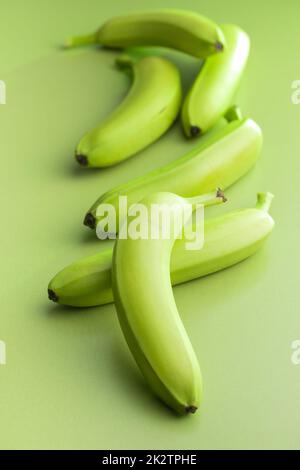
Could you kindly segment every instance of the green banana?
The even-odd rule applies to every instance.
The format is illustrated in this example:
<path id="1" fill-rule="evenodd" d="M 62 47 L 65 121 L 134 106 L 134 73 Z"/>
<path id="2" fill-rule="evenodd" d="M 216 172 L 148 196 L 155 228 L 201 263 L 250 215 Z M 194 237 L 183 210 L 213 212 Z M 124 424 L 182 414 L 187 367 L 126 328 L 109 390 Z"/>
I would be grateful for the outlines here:
<path id="1" fill-rule="evenodd" d="M 226 46 L 223 33 L 217 24 L 205 17 L 190 11 L 171 9 L 161 9 L 146 12 L 134 13 L 114 18 L 108 21 L 96 32 L 86 36 L 69 38 L 64 45 L 67 47 L 72 47 L 80 45 L 97 44 L 112 48 L 125 48 L 131 46 L 161 46 L 175 49 L 197 57 L 206 57 L 217 52 L 222 50 Z"/>
<path id="2" fill-rule="evenodd" d="M 147 56 L 137 60 L 124 54 L 116 60 L 118 64 L 123 67 L 131 68 L 134 76 L 133 84 L 127 96 L 115 111 L 110 115 L 97 127 L 86 134 L 80 141 L 76 149 L 75 157 L 80 165 L 88 167 L 105 167 L 114 165 L 128 158 L 147 146 L 160 137 L 173 123 L 179 111 L 181 103 L 181 81 L 178 69 L 170 62 L 163 58 L 152 56 Z"/>
<path id="3" fill-rule="evenodd" d="M 223 25 L 221 26 L 226 42 L 226 50 L 221 54 L 215 55 L 207 58 L 200 72 L 188 93 L 184 101 L 181 114 L 183 128 L 186 135 L 190 137 L 199 135 L 204 133 L 216 123 L 232 104 L 234 96 L 247 62 L 250 45 L 249 36 L 237 26 L 233 25 Z"/>
<path id="4" fill-rule="evenodd" d="M 187 250 L 185 246 L 186 242 L 185 238 L 176 240 L 171 257 L 171 281 L 174 286 L 218 271 L 231 266 L 249 257 L 259 250 L 273 229 L 274 221 L 268 213 L 273 195 L 269 193 L 258 193 L 256 207 L 235 211 L 207 221 L 204 226 L 205 240 L 202 250 Z M 96 254 L 75 262 L 66 267 L 51 280 L 48 286 L 48 294 L 50 299 L 61 304 L 77 307 L 87 307 L 101 305 L 113 302 L 113 296 L 111 286 L 112 247 Z M 193 227 L 194 233 L 197 229 L 195 223 Z"/>
<path id="5" fill-rule="evenodd" d="M 103 204 L 109 204 L 113 206 L 116 212 L 117 218 L 116 230 L 118 231 L 118 220 L 122 220 L 126 215 L 119 211 L 119 196 L 127 196 L 128 206 L 139 201 L 148 194 L 161 191 L 169 191 L 187 197 L 213 190 L 217 187 L 226 188 L 238 180 L 253 166 L 257 159 L 262 145 L 262 134 L 258 125 L 252 120 L 248 118 L 233 120 L 204 142 L 200 142 L 198 146 L 174 162 L 140 177 L 118 186 L 102 195 L 92 206 L 84 218 L 84 224 L 92 228 L 96 228 L 99 239 L 106 230 L 106 224 L 99 212 Z"/>
<path id="6" fill-rule="evenodd" d="M 185 207 L 201 203 L 205 205 L 224 201 L 223 195 L 217 193 L 185 199 L 171 193 L 157 193 L 147 196 L 141 203 L 148 209 L 147 220 L 150 234 L 153 228 L 158 228 L 157 237 L 149 236 L 145 239 L 119 238 L 115 242 L 112 265 L 112 285 L 116 308 L 121 327 L 130 349 L 147 382 L 156 394 L 169 406 L 179 413 L 194 413 L 200 404 L 202 392 L 202 383 L 200 370 L 197 359 L 178 313 L 173 295 L 170 277 L 170 256 L 175 239 L 179 237 L 183 228 L 182 214 Z M 164 215 L 169 216 L 170 232 L 168 237 L 163 236 L 162 221 L 155 221 L 151 213 L 151 208 L 155 204 L 165 209 Z"/>

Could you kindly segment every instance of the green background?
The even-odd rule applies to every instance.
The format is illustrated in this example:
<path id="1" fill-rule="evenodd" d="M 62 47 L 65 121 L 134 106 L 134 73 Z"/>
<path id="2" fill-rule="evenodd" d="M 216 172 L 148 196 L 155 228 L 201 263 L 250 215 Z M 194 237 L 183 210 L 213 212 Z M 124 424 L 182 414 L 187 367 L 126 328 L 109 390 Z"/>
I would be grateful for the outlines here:
<path id="1" fill-rule="evenodd" d="M 57 0 L 2 0 L 0 8 L 0 78 L 7 84 L 7 105 L 0 106 L 1 194 L 1 277 L 0 338 L 7 344 L 7 365 L 0 367 L 0 448 L 83 448 L 121 449 L 134 448 L 184 449 L 245 448 L 299 448 L 300 410 L 300 367 L 291 363 L 291 342 L 300 337 L 299 292 L 299 169 L 299 135 L 300 107 L 291 103 L 291 82 L 299 78 L 299 26 L 300 4 L 297 0 L 276 1 L 204 0 L 143 1 Z M 178 418 L 156 400 L 145 386 L 123 339 L 113 306 L 80 310 L 60 307 L 47 301 L 46 288 L 49 280 L 57 271 L 76 258 L 91 254 L 103 247 L 81 223 L 85 211 L 98 195 L 115 185 L 176 158 L 195 144 L 184 140 L 178 123 L 159 141 L 128 162 L 108 170 L 82 171 L 73 160 L 73 151 L 79 137 L 117 105 L 129 87 L 129 79 L 114 67 L 114 53 L 95 49 L 63 51 L 58 48 L 66 36 L 92 31 L 106 19 L 119 13 L 163 6 L 180 7 L 201 12 L 219 22 L 236 22 L 249 33 L 252 43 L 249 65 L 237 98 L 245 113 L 255 119 L 264 131 L 264 146 L 261 159 L 254 170 L 227 192 L 230 201 L 226 208 L 212 208 L 207 214 L 254 205 L 257 191 L 270 190 L 276 195 L 271 213 L 276 221 L 276 229 L 263 250 L 245 262 L 226 271 L 174 288 L 177 304 L 200 361 L 205 383 L 204 405 L 194 417 Z M 179 54 L 168 54 L 180 66 L 185 90 L 191 84 L 199 68 L 197 60 Z"/>

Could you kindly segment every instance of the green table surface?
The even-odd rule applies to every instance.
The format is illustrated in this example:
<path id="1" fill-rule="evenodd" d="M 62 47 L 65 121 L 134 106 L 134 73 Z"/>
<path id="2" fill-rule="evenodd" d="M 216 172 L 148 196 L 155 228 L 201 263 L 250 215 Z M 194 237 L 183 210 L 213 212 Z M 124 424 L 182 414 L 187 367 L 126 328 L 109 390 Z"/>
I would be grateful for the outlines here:
<path id="1" fill-rule="evenodd" d="M 107 2 L 96 0 L 26 0 L 1 0 L 0 77 L 7 85 L 7 105 L 0 105 L 1 193 L 1 276 L 0 339 L 6 343 L 7 365 L 0 365 L 0 449 L 7 449 L 92 449 L 132 449 L 300 448 L 300 367 L 291 362 L 291 343 L 300 337 L 299 282 L 300 197 L 299 192 L 299 137 L 300 107 L 291 102 L 291 82 L 299 78 L 299 26 L 300 4 L 297 0 L 271 1 L 253 0 L 247 3 L 236 0 L 195 1 L 130 0 Z M 227 192 L 230 200 L 226 208 L 210 208 L 206 216 L 235 208 L 254 205 L 257 191 L 271 190 L 275 195 L 272 211 L 277 226 L 264 249 L 250 259 L 228 270 L 175 288 L 176 302 L 201 364 L 205 389 L 203 405 L 195 416 L 180 419 L 157 401 L 145 385 L 124 341 L 113 305 L 81 310 L 60 307 L 48 301 L 46 291 L 48 280 L 69 262 L 102 249 L 104 245 L 82 223 L 83 214 L 98 195 L 117 184 L 174 159 L 195 144 L 183 139 L 179 122 L 160 140 L 126 163 L 107 170 L 82 171 L 73 160 L 74 147 L 79 137 L 119 103 L 129 86 L 129 78 L 114 67 L 115 53 L 93 49 L 62 51 L 59 46 L 67 35 L 92 31 L 106 19 L 119 13 L 162 6 L 185 8 L 201 12 L 220 22 L 237 23 L 250 34 L 252 46 L 249 64 L 238 94 L 238 101 L 245 113 L 260 123 L 264 134 L 264 148 L 256 168 Z M 182 54 L 167 53 L 181 69 L 185 91 L 192 82 L 199 68 L 198 61 Z"/>

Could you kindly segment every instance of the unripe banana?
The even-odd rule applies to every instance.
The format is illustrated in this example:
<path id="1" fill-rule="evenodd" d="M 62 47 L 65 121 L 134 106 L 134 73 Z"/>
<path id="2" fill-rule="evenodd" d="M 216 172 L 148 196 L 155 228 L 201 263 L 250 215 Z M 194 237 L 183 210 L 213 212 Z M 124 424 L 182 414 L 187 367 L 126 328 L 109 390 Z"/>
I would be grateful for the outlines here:
<path id="1" fill-rule="evenodd" d="M 118 238 L 115 242 L 112 266 L 112 285 L 117 313 L 127 343 L 140 369 L 151 388 L 165 403 L 179 413 L 195 413 L 200 403 L 202 392 L 202 380 L 198 362 L 177 310 L 172 290 L 170 275 L 170 256 L 175 239 L 180 236 L 184 224 L 182 215 L 185 208 L 190 205 L 222 202 L 223 198 L 216 194 L 185 199 L 171 193 L 155 193 L 143 199 L 142 203 L 147 210 L 148 238 Z M 168 217 L 170 231 L 167 237 L 163 234 L 161 219 L 156 220 L 151 211 L 153 203 L 165 208 L 164 216 Z M 152 235 L 153 228 L 157 233 L 156 239 Z"/>
<path id="2" fill-rule="evenodd" d="M 223 53 L 207 58 L 194 83 L 188 93 L 184 101 L 181 114 L 182 122 L 185 134 L 190 137 L 201 135 L 211 128 L 221 118 L 231 105 L 237 88 L 246 65 L 249 52 L 250 42 L 246 33 L 237 26 L 233 25 L 222 25 L 221 27 L 225 37 L 226 43 L 226 49 Z"/>
<path id="3" fill-rule="evenodd" d="M 138 13 L 134 13 L 114 18 L 108 21 L 96 32 L 87 36 L 78 37 L 74 37 L 66 41 L 65 46 L 70 47 L 89 44 L 100 44 L 107 47 L 114 48 L 125 48 L 131 46 L 161 46 L 175 49 L 192 55 L 198 57 L 206 57 L 218 51 L 222 51 L 225 45 L 224 36 L 219 26 L 207 18 L 196 13 L 190 11 L 171 9 L 161 9 L 151 11 Z"/>
<path id="4" fill-rule="evenodd" d="M 120 66 L 132 68 L 134 78 L 132 86 L 128 94 L 118 108 L 97 127 L 86 134 L 79 143 L 76 149 L 75 157 L 80 165 L 88 167 L 105 167 L 114 165 L 130 157 L 156 140 L 172 125 L 179 111 L 181 102 L 181 81 L 178 69 L 170 62 L 163 58 L 152 56 L 144 57 L 138 60 L 128 56 L 121 56 L 117 61 Z"/>
<path id="5" fill-rule="evenodd" d="M 116 230 L 118 230 L 118 219 L 123 219 L 126 215 L 119 213 L 119 196 L 127 196 L 128 206 L 139 201 L 148 194 L 161 191 L 170 191 L 185 197 L 188 197 L 214 190 L 217 187 L 226 188 L 235 182 L 251 169 L 256 161 L 260 152 L 262 144 L 262 134 L 258 125 L 252 119 L 244 118 L 229 123 L 213 135 L 204 143 L 200 142 L 197 146 L 185 155 L 169 164 L 140 177 L 118 186 L 102 195 L 93 205 L 85 216 L 84 224 L 92 228 L 97 228 L 97 233 L 106 232 L 106 223 L 99 213 L 102 204 L 110 204 L 115 208 L 117 219 L 117 225 Z"/>
<path id="6" fill-rule="evenodd" d="M 258 193 L 256 207 L 236 211 L 205 221 L 204 230 L 205 237 L 203 249 L 199 250 L 186 250 L 186 238 L 176 240 L 172 251 L 171 262 L 171 281 L 174 286 L 218 271 L 236 264 L 254 254 L 259 250 L 273 229 L 274 221 L 268 213 L 273 196 L 269 193 Z M 50 282 L 48 288 L 49 299 L 62 304 L 77 307 L 88 307 L 106 304 L 114 301 L 111 286 L 111 269 L 113 248 L 109 248 L 96 254 L 72 263 L 57 274 Z M 193 224 L 193 231 L 197 231 L 197 226 Z"/>

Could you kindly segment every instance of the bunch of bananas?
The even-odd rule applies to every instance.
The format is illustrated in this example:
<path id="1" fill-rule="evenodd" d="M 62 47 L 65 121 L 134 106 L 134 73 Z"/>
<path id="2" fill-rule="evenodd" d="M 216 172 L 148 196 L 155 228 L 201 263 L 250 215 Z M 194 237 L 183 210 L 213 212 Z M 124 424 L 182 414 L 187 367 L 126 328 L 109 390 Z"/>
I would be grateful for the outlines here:
<path id="1" fill-rule="evenodd" d="M 147 209 L 154 203 L 176 212 L 191 204 L 209 205 L 226 201 L 223 192 L 216 187 L 226 189 L 250 170 L 259 156 L 262 144 L 262 134 L 258 125 L 250 118 L 243 118 L 239 109 L 233 105 L 234 96 L 247 62 L 250 43 L 247 34 L 237 26 L 227 24 L 219 25 L 201 15 L 188 11 L 162 9 L 118 17 L 107 22 L 96 32 L 87 36 L 70 38 L 65 47 L 96 44 L 111 48 L 125 49 L 135 46 L 159 46 L 171 48 L 206 60 L 182 104 L 181 76 L 174 64 L 164 58 L 147 54 L 142 56 L 130 49 L 118 57 L 117 64 L 132 73 L 133 81 L 130 91 L 119 107 L 98 126 L 83 136 L 76 148 L 75 157 L 80 165 L 86 167 L 106 167 L 124 161 L 155 141 L 168 130 L 180 112 L 183 130 L 188 138 L 200 137 L 223 117 L 227 124 L 188 153 L 172 163 L 115 188 L 100 196 L 85 215 L 83 223 L 98 232 L 105 232 L 106 227 L 98 209 L 104 204 L 112 204 L 117 214 L 116 236 L 128 214 L 119 213 L 119 196 L 127 196 L 129 205 L 142 202 Z M 205 222 L 205 240 L 203 248 L 196 251 L 186 250 L 186 239 L 178 239 L 183 222 L 171 230 L 172 236 L 166 239 L 162 236 L 162 228 L 158 223 L 158 238 L 117 238 L 114 247 L 74 263 L 60 271 L 50 282 L 48 288 L 49 299 L 59 303 L 79 307 L 102 305 L 114 301 L 122 329 L 130 349 L 147 382 L 153 390 L 168 406 L 182 414 L 194 413 L 200 405 L 202 394 L 202 380 L 198 361 L 180 318 L 173 295 L 172 286 L 227 268 L 247 258 L 260 248 L 273 229 L 274 222 L 269 213 L 272 197 L 272 193 L 258 193 L 256 207 L 233 212 Z M 149 215 L 148 225 L 156 224 Z"/>

